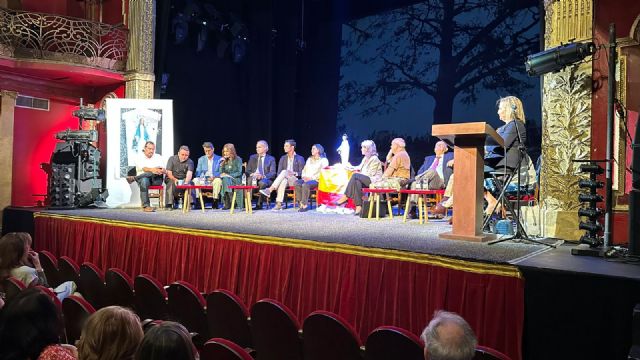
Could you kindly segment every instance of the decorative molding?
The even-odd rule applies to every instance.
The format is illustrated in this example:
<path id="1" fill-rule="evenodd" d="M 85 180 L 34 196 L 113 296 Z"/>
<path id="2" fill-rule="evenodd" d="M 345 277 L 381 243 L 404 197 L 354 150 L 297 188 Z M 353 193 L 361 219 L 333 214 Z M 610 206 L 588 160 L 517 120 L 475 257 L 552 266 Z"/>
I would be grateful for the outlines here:
<path id="1" fill-rule="evenodd" d="M 562 43 L 566 43 L 572 40 L 578 41 L 589 40 L 593 37 L 592 31 L 593 13 L 593 0 L 564 0 L 560 1 L 546 0 L 544 3 L 546 15 L 545 20 L 547 25 L 544 37 L 546 48 L 558 46 Z"/>
<path id="2" fill-rule="evenodd" d="M 127 57 L 127 30 L 120 26 L 116 26 L 70 17 L 47 14 L 10 10 L 0 7 L 0 56 L 19 59 L 43 59 L 66 63 L 80 64 L 98 68 L 120 71 L 124 70 Z"/>
<path id="3" fill-rule="evenodd" d="M 141 73 L 134 72 L 125 74 L 126 85 L 125 90 L 126 98 L 149 99 L 154 99 L 154 80 L 155 78 L 153 74 L 147 74 Z"/>
<path id="4" fill-rule="evenodd" d="M 544 233 L 548 236 L 559 236 L 569 239 L 577 239 L 580 235 L 578 228 L 579 218 L 576 211 L 582 206 L 577 197 L 579 192 L 578 181 L 587 177 L 579 172 L 579 165 L 571 160 L 589 160 L 591 153 L 591 132 L 592 62 L 586 62 L 568 67 L 561 72 L 545 75 L 543 83 L 542 110 L 542 161 L 540 194 L 541 204 L 545 212 Z M 546 9 L 545 48 L 550 48 L 572 41 L 592 40 L 593 0 L 547 0 L 543 3 Z"/>
<path id="5" fill-rule="evenodd" d="M 128 18 L 130 42 L 129 53 L 129 57 L 127 63 L 127 70 L 145 73 L 154 73 L 154 50 L 153 46 L 154 38 L 154 24 L 153 20 L 154 10 L 154 0 L 129 0 L 129 11 Z"/>

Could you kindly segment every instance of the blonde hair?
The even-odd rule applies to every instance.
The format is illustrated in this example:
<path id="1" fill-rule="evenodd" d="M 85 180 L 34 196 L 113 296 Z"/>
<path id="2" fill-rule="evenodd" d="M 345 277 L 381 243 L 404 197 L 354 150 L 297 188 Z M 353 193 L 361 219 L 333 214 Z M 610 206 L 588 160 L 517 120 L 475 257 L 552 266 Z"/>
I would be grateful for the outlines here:
<path id="1" fill-rule="evenodd" d="M 498 100 L 498 106 L 504 103 L 506 107 L 506 115 L 508 120 L 514 120 L 516 119 L 522 121 L 523 123 L 526 122 L 522 101 L 518 98 L 514 96 L 506 96 Z"/>
<path id="2" fill-rule="evenodd" d="M 139 345 L 144 335 L 140 322 L 139 317 L 130 310 L 119 306 L 111 306 L 100 309 L 89 317 L 83 328 L 81 337 L 78 344 L 78 351 L 79 359 L 86 360 L 126 360 L 133 359 Z"/>

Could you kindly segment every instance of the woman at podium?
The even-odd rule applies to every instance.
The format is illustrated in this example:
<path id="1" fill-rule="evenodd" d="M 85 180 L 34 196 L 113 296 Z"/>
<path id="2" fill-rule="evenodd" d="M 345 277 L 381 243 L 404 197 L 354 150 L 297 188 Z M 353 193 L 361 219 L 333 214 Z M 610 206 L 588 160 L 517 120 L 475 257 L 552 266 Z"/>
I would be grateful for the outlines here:
<path id="1" fill-rule="evenodd" d="M 524 145 L 526 141 L 526 136 L 525 117 L 522 103 L 520 99 L 514 96 L 507 96 L 498 100 L 498 118 L 506 124 L 495 130 L 504 139 L 504 148 L 496 143 L 491 137 L 487 137 L 485 148 L 485 172 L 503 171 L 507 172 L 518 171 L 517 168 L 520 161 L 520 157 L 524 150 Z M 485 198 L 488 203 L 486 213 L 491 214 L 498 203 L 496 199 L 489 191 L 485 191 Z"/>

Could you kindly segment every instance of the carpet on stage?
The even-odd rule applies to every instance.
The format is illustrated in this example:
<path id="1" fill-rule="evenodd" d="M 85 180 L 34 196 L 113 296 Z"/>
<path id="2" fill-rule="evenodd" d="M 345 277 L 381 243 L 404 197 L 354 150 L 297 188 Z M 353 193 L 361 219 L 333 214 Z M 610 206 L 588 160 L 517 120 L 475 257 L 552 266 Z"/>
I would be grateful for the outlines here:
<path id="1" fill-rule="evenodd" d="M 228 211 L 207 209 L 203 214 L 199 209 L 185 213 L 177 210 L 146 213 L 136 209 L 78 209 L 76 210 L 48 210 L 42 212 L 82 217 L 86 217 L 146 224 L 154 224 L 186 229 L 193 229 L 316 241 L 328 243 L 338 243 L 364 247 L 390 249 L 496 263 L 514 263 L 543 252 L 551 248 L 547 246 L 523 241 L 508 241 L 493 245 L 464 241 L 439 239 L 438 234 L 452 229 L 445 220 L 431 220 L 425 224 L 419 224 L 418 220 L 408 220 L 404 224 L 400 216 L 375 220 L 364 219 L 351 215 L 329 214 L 312 211 L 301 213 L 292 208 L 280 211 L 264 210 L 248 214 L 241 211 L 231 215 Z M 544 243 L 557 244 L 562 242 L 556 239 L 542 239 Z"/>

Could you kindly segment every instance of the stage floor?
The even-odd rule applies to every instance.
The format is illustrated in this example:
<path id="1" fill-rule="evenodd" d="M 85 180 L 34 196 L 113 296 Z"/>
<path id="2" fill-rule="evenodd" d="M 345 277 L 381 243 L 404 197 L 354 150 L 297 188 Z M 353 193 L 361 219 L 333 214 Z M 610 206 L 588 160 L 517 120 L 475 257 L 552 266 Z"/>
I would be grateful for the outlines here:
<path id="1" fill-rule="evenodd" d="M 512 264 L 552 249 L 543 245 L 509 241 L 493 245 L 463 241 L 438 239 L 439 233 L 451 230 L 451 226 L 441 220 L 431 220 L 425 224 L 419 224 L 418 220 L 408 220 L 404 224 L 401 217 L 388 218 L 377 220 L 362 219 L 353 215 L 325 214 L 314 210 L 299 214 L 295 209 L 286 209 L 281 211 L 263 210 L 248 214 L 244 212 L 237 212 L 232 215 L 228 211 L 207 209 L 204 213 L 197 209 L 185 214 L 177 210 L 146 213 L 138 209 L 78 209 L 76 210 L 42 210 L 42 212 L 81 217 L 87 217 L 135 223 L 152 224 L 177 228 L 204 230 L 229 233 L 315 241 L 329 243 L 345 244 L 363 247 L 389 249 L 445 256 L 455 258 L 501 264 Z M 551 244 L 561 244 L 562 240 L 552 239 L 543 240 Z"/>

